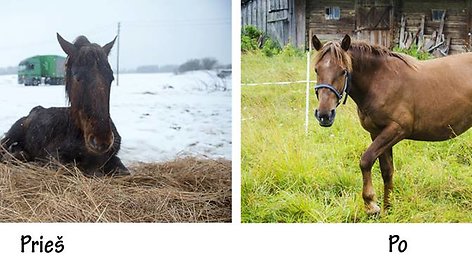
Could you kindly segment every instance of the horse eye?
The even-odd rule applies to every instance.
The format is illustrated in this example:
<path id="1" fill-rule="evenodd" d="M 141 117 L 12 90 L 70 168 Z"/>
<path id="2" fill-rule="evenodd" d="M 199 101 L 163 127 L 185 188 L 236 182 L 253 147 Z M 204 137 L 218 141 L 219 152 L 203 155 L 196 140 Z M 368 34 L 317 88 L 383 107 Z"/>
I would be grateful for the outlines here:
<path id="1" fill-rule="evenodd" d="M 315 73 L 318 73 L 318 71 L 316 67 L 315 69 Z"/>

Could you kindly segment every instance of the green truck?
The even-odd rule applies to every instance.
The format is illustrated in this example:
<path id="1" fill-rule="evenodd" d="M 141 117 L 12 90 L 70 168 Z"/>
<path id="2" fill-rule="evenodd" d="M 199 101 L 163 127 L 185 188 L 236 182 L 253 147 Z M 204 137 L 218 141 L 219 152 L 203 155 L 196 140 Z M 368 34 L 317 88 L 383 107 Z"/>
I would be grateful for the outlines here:
<path id="1" fill-rule="evenodd" d="M 65 67 L 65 57 L 54 55 L 39 55 L 25 59 L 19 63 L 18 72 L 18 83 L 27 86 L 36 86 L 42 84 L 42 83 L 52 85 L 64 85 Z"/>

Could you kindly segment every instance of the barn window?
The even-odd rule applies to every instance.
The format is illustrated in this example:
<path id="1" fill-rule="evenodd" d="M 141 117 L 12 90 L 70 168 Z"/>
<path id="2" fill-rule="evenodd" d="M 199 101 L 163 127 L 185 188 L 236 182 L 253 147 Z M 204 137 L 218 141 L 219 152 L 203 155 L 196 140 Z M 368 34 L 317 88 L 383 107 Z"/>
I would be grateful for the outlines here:
<path id="1" fill-rule="evenodd" d="M 331 6 L 333 7 L 326 7 L 325 10 L 325 19 L 328 20 L 339 20 L 340 18 L 340 8 L 336 6 Z"/>
<path id="2" fill-rule="evenodd" d="M 440 22 L 444 13 L 445 13 L 445 10 L 441 9 L 432 9 L 432 21 L 436 22 Z"/>

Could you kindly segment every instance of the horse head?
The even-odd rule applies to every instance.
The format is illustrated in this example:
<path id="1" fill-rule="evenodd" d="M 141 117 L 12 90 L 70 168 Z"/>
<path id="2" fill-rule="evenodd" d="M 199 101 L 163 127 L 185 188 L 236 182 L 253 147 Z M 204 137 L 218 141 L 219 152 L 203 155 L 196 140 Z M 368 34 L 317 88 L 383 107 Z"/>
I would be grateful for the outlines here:
<path id="1" fill-rule="evenodd" d="M 317 75 L 317 84 L 314 89 L 319 102 L 318 107 L 315 111 L 315 116 L 321 126 L 326 127 L 330 127 L 334 122 L 337 106 L 342 102 L 342 98 L 345 97 L 344 104 L 347 99 L 347 95 L 350 87 L 350 75 L 352 68 L 351 58 L 347 52 L 351 44 L 351 39 L 347 34 L 341 42 L 330 41 L 322 45 L 319 39 L 314 35 L 312 38 L 312 44 L 314 48 L 318 53 L 315 58 L 315 71 Z"/>
<path id="2" fill-rule="evenodd" d="M 109 110 L 110 90 L 113 79 L 114 81 L 113 72 L 107 59 L 117 37 L 109 43 L 103 46 L 91 42 L 84 36 L 80 36 L 72 43 L 67 41 L 57 34 L 57 38 L 60 45 L 63 50 L 67 55 L 66 68 L 66 94 L 69 100 L 71 107 L 71 115 L 77 127 L 82 130 L 86 148 L 93 153 L 100 154 L 107 152 L 112 146 L 114 142 L 114 138 Z"/>

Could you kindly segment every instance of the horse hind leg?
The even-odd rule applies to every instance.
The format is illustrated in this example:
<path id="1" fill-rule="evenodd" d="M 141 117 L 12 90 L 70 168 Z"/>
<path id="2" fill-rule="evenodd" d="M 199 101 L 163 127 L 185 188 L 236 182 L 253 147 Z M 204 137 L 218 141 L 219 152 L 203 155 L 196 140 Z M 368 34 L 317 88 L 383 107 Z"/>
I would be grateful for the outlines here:
<path id="1" fill-rule="evenodd" d="M 1 158 L 3 159 L 13 157 L 18 159 L 22 161 L 30 161 L 34 159 L 34 152 L 32 156 L 28 150 L 25 150 L 25 146 L 30 147 L 25 144 L 31 144 L 32 141 L 28 142 L 26 140 L 26 133 L 31 131 L 30 125 L 32 121 L 34 121 L 40 116 L 40 112 L 45 109 L 41 106 L 35 106 L 30 112 L 27 116 L 21 118 L 15 122 L 5 135 L 5 137 L 1 140 L 2 154 Z"/>
<path id="2" fill-rule="evenodd" d="M 379 156 L 379 160 L 381 172 L 384 183 L 384 211 L 387 211 L 390 207 L 390 196 L 393 189 L 393 175 L 394 171 L 393 160 L 392 148 L 388 148 L 386 152 Z"/>
<path id="3" fill-rule="evenodd" d="M 0 141 L 1 147 L 1 154 L 0 158 L 3 160 L 10 160 L 11 158 L 15 158 L 24 161 L 28 161 L 29 157 L 27 153 L 25 152 L 23 147 L 25 134 L 25 121 L 28 117 L 23 117 L 16 122 L 5 135 L 5 137 Z"/>
<path id="4" fill-rule="evenodd" d="M 30 155 L 21 148 L 16 147 L 7 151 L 3 151 L 1 154 L 0 158 L 2 161 L 6 161 L 19 160 L 25 162 L 31 161 L 29 160 L 31 159 Z"/>

